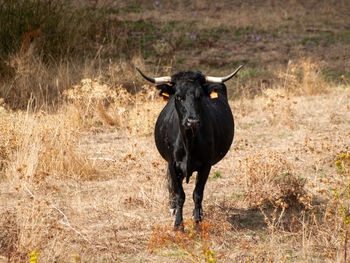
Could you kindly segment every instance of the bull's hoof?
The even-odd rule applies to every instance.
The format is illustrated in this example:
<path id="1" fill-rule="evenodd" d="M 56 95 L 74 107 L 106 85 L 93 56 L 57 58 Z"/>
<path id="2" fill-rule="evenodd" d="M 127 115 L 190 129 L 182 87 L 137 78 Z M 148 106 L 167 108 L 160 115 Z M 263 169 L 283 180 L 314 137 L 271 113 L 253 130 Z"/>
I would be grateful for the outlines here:
<path id="1" fill-rule="evenodd" d="M 180 210 L 178 210 L 176 214 L 176 216 L 174 222 L 174 229 L 176 230 L 180 230 L 184 231 L 184 225 L 182 216 L 180 212 L 182 211 Z"/>
<path id="2" fill-rule="evenodd" d="M 176 212 L 176 208 L 170 208 L 170 215 L 171 217 L 175 216 Z"/>
<path id="3" fill-rule="evenodd" d="M 182 222 L 181 224 L 177 226 L 178 225 L 174 225 L 174 231 L 179 231 L 184 232 L 184 225 Z"/>
<path id="4" fill-rule="evenodd" d="M 202 222 L 203 213 L 202 209 L 198 209 L 196 207 L 193 211 L 193 218 L 195 221 L 197 225 L 200 222 Z"/>
<path id="5" fill-rule="evenodd" d="M 201 224 L 200 226 L 199 222 L 196 222 L 194 225 L 194 230 L 198 232 L 201 232 L 202 231 Z"/>

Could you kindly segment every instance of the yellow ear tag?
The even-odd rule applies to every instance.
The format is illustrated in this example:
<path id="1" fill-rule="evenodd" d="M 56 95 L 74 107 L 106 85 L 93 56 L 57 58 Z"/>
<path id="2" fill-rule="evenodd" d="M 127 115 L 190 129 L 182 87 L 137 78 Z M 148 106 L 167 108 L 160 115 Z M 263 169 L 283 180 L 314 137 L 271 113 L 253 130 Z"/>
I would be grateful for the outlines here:
<path id="1" fill-rule="evenodd" d="M 212 91 L 210 94 L 210 98 L 213 99 L 218 98 L 218 93 L 216 91 Z"/>
<path id="2" fill-rule="evenodd" d="M 169 101 L 169 95 L 170 94 L 163 92 L 161 94 L 163 97 L 163 101 Z"/>

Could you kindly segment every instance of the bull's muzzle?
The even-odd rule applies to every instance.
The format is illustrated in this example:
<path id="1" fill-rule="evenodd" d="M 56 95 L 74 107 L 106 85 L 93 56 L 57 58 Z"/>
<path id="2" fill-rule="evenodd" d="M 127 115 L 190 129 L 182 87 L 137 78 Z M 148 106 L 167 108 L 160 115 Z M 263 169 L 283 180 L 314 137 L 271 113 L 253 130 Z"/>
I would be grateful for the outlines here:
<path id="1" fill-rule="evenodd" d="M 189 118 L 186 120 L 186 124 L 188 128 L 197 128 L 199 126 L 200 122 L 200 120 L 196 118 Z"/>

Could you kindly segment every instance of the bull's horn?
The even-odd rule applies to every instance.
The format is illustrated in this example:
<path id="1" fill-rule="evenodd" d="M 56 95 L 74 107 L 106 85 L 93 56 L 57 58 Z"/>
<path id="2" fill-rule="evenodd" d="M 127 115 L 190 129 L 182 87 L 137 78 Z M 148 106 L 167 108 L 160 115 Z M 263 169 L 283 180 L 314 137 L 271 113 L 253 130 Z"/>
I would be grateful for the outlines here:
<path id="1" fill-rule="evenodd" d="M 168 76 L 153 78 L 146 75 L 137 67 L 136 66 L 137 71 L 147 80 L 153 83 L 158 84 L 163 84 L 171 82 L 171 78 L 172 77 Z"/>
<path id="2" fill-rule="evenodd" d="M 240 65 L 234 72 L 224 77 L 216 77 L 206 76 L 206 81 L 210 83 L 223 83 L 227 81 L 237 74 L 239 70 L 244 66 L 242 65 Z"/>

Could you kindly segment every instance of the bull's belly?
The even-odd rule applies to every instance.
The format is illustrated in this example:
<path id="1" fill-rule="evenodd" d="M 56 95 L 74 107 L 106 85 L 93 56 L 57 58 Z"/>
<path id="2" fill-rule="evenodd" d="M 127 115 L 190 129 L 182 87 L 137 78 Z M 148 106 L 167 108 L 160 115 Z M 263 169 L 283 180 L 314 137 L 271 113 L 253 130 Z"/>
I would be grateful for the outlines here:
<path id="1" fill-rule="evenodd" d="M 223 159 L 229 150 L 233 140 L 233 138 L 224 143 L 219 144 L 221 145 L 210 144 L 206 145 L 194 145 L 191 151 L 187 154 L 184 148 L 178 148 L 174 145 L 172 145 L 168 142 L 160 142 L 156 140 L 156 146 L 161 156 L 168 162 L 182 162 L 187 159 L 191 160 L 192 166 L 195 170 L 200 169 L 203 165 L 207 166 L 208 164 L 213 165 L 217 163 Z M 184 153 L 179 155 L 174 153 L 174 148 Z"/>

